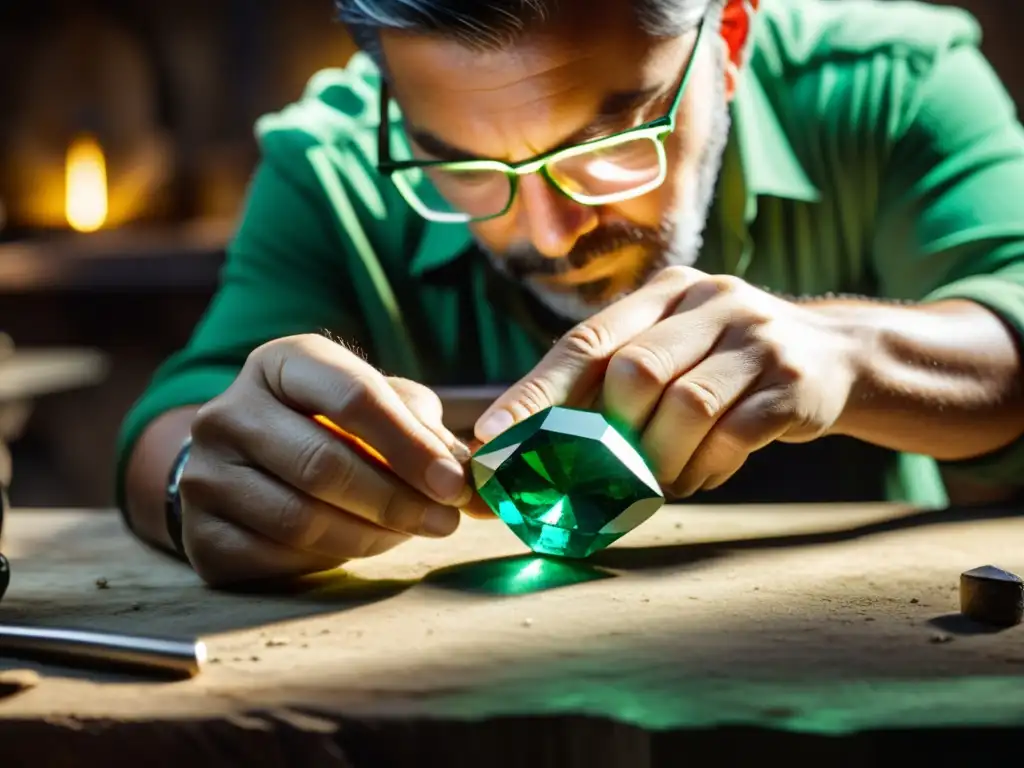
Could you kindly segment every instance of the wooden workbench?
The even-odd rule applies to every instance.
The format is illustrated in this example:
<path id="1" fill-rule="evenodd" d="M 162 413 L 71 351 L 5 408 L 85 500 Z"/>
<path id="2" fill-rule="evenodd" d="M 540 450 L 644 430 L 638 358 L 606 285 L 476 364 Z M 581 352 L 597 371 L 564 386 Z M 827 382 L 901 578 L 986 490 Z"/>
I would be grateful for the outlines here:
<path id="1" fill-rule="evenodd" d="M 346 766 L 675 766 L 689 750 L 716 749 L 716 766 L 799 747 L 832 765 L 869 764 L 878 751 L 921 728 L 992 727 L 1007 735 L 1024 722 L 1024 627 L 989 633 L 958 619 L 958 576 L 965 569 L 988 563 L 1024 573 L 1024 517 L 1005 510 L 934 511 L 871 505 L 842 507 L 669 508 L 588 564 L 571 565 L 532 558 L 500 522 L 468 520 L 448 541 L 418 541 L 340 572 L 313 579 L 287 594 L 238 595 L 208 591 L 189 571 L 132 541 L 112 511 L 16 511 L 8 520 L 3 549 L 12 562 L 12 584 L 0 607 L 0 621 L 204 637 L 211 657 L 199 676 L 186 682 L 156 682 L 7 660 L 5 668 L 40 670 L 40 685 L 0 700 L 0 735 L 4 765 L 63 765 L 180 764 Z M 928 746 L 949 757 L 955 733 L 935 733 L 911 747 L 925 760 Z"/>

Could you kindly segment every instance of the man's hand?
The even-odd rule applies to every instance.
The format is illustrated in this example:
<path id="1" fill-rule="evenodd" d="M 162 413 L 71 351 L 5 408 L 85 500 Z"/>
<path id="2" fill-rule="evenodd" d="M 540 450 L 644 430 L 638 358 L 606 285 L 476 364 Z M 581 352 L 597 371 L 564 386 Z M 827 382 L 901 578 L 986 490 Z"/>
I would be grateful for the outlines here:
<path id="1" fill-rule="evenodd" d="M 410 381 L 386 378 L 354 354 L 328 338 L 312 335 L 280 339 L 254 350 L 232 387 L 200 409 L 192 425 L 193 446 L 180 483 L 184 546 L 194 568 L 208 582 L 221 584 L 259 578 L 293 576 L 332 568 L 350 559 L 377 555 L 414 536 L 444 537 L 458 527 L 461 508 L 476 504 L 455 453 L 461 452 L 459 442 L 441 423 L 441 405 L 432 391 Z M 381 452 L 395 471 L 389 472 L 312 420 L 313 414 L 321 414 Z"/>
<path id="2" fill-rule="evenodd" d="M 730 276 L 711 276 L 690 268 L 668 267 L 645 286 L 571 330 L 533 370 L 490 407 L 477 424 L 476 436 L 484 442 L 535 412 L 552 405 L 598 408 L 641 436 L 641 446 L 668 495 L 681 497 L 720 486 L 742 466 L 748 455 L 773 441 L 807 442 L 831 431 L 842 414 L 857 379 L 863 344 L 829 313 L 781 299 Z"/>

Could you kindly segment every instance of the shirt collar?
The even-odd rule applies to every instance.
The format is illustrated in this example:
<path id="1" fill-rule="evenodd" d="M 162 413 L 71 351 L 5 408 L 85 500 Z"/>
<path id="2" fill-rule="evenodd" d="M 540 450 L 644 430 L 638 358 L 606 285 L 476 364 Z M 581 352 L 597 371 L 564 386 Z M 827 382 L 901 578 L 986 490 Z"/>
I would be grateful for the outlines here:
<path id="1" fill-rule="evenodd" d="M 756 69 L 749 67 L 739 77 L 732 107 L 732 125 L 742 168 L 747 195 L 777 197 L 804 202 L 817 202 L 820 198 L 820 191 L 809 179 L 778 116 L 765 91 Z"/>
<path id="2" fill-rule="evenodd" d="M 748 66 L 739 79 L 732 106 L 732 142 L 738 154 L 743 196 L 747 203 L 741 208 L 751 217 L 756 210 L 756 198 L 762 196 L 783 198 L 804 202 L 818 202 L 821 192 L 810 180 L 793 147 L 755 69 Z M 426 221 L 424 230 L 410 264 L 411 273 L 415 276 L 450 263 L 472 244 L 473 238 L 467 226 Z M 750 221 L 731 223 L 740 230 Z M 396 123 L 395 130 L 401 133 L 401 123 Z"/>

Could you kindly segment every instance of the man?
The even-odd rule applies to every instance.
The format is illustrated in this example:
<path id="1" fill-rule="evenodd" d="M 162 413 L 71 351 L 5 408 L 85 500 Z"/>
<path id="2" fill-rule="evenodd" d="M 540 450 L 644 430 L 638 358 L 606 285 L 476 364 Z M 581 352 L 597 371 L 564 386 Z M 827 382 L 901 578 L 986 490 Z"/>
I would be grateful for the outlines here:
<path id="1" fill-rule="evenodd" d="M 118 496 L 132 529 L 150 543 L 179 550 L 210 584 L 302 574 L 382 552 L 414 536 L 447 536 L 465 512 L 484 515 L 457 460 L 466 451 L 445 427 L 431 384 L 511 384 L 475 427 L 483 441 L 548 404 L 600 407 L 634 429 L 656 475 L 673 499 L 899 498 L 922 504 L 947 503 L 939 469 L 993 491 L 1018 485 L 1024 465 L 1024 406 L 1018 345 L 1024 324 L 1024 138 L 1007 95 L 980 54 L 975 22 L 963 12 L 905 3 L 713 0 L 338 0 L 339 11 L 363 49 L 344 70 L 317 74 L 302 100 L 258 124 L 263 153 L 215 300 L 188 346 L 165 364 L 125 422 L 120 449 Z M 325 415 L 387 456 L 395 474 L 382 470 L 310 418 Z"/>

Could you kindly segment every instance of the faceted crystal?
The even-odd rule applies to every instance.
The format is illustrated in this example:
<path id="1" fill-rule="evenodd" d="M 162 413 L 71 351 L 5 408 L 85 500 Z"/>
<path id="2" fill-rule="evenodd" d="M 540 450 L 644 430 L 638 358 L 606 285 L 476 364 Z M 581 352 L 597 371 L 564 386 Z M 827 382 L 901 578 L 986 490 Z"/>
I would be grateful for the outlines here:
<path id="1" fill-rule="evenodd" d="M 519 423 L 476 451 L 471 464 L 475 485 L 485 502 L 529 548 L 538 553 L 583 559 L 609 545 L 653 515 L 665 502 L 659 485 L 638 451 L 600 413 L 552 406 Z"/>

